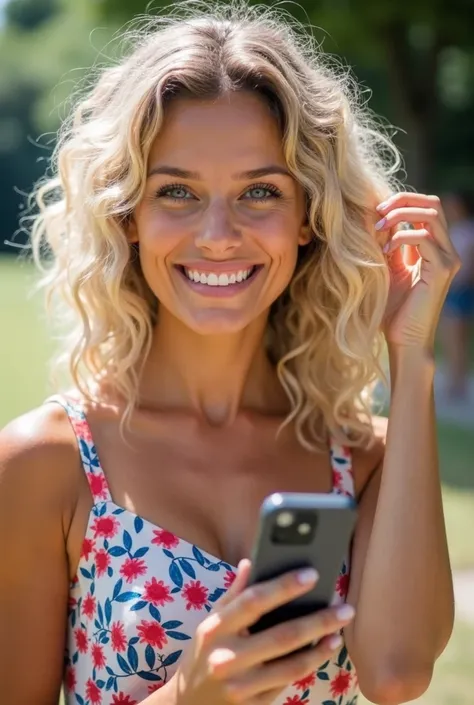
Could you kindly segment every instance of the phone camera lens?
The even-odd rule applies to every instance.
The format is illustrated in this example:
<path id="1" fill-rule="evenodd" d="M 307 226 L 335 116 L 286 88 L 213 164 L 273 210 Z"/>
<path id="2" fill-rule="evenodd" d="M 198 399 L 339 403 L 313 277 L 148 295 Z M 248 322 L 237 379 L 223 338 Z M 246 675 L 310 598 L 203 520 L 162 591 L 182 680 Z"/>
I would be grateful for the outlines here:
<path id="1" fill-rule="evenodd" d="M 277 525 L 282 528 L 286 528 L 292 525 L 294 520 L 293 514 L 288 511 L 283 511 L 278 514 L 276 521 Z"/>
<path id="2" fill-rule="evenodd" d="M 306 522 L 304 522 L 299 524 L 297 530 L 300 535 L 304 536 L 308 535 L 311 531 L 312 528 L 310 524 Z"/>

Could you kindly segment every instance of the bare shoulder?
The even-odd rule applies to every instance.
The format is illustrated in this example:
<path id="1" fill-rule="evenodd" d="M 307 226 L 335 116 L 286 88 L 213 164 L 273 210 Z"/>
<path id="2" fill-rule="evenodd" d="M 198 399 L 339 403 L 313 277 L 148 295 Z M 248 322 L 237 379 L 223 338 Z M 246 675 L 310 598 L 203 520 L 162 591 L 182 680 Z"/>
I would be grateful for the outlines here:
<path id="1" fill-rule="evenodd" d="M 49 403 L 40 406 L 16 418 L 0 431 L 0 503 L 6 509 L 14 506 L 18 511 L 19 505 L 41 507 L 45 514 L 52 511 L 57 517 L 58 510 L 65 516 L 72 507 L 80 478 L 80 470 L 78 466 L 76 440 L 65 411 L 59 404 Z"/>
<path id="2" fill-rule="evenodd" d="M 374 435 L 372 444 L 367 448 L 354 448 L 352 452 L 354 480 L 355 484 L 356 496 L 360 498 L 371 478 L 381 465 L 384 457 L 388 423 L 388 418 L 381 416 L 373 416 L 372 420 Z"/>

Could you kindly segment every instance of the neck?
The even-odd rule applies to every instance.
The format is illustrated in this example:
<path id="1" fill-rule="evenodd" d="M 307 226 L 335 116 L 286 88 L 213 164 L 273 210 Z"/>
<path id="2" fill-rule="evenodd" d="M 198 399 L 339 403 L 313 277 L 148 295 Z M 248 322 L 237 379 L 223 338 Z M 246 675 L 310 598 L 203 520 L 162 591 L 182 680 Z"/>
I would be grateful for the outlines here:
<path id="1" fill-rule="evenodd" d="M 200 335 L 191 330 L 163 309 L 153 333 L 152 346 L 140 380 L 139 403 L 144 406 L 163 409 L 177 409 L 194 411 L 212 425 L 231 425 L 240 410 L 253 410 L 265 413 L 288 413 L 288 401 L 266 352 L 264 342 L 267 314 L 252 322 L 245 330 L 230 334 L 218 335 Z"/>

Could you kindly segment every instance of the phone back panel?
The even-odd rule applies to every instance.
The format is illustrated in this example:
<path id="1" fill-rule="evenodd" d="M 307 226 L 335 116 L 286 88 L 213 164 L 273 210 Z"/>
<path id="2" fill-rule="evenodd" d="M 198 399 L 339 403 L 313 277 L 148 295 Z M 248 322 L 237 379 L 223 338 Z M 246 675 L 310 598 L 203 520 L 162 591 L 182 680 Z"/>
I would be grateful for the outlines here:
<path id="1" fill-rule="evenodd" d="M 249 631 L 256 632 L 292 618 L 303 616 L 326 607 L 331 603 L 335 590 L 336 582 L 344 561 L 348 555 L 356 518 L 356 503 L 352 498 L 341 495 L 301 493 L 281 493 L 267 498 L 262 505 L 259 530 L 252 558 L 252 572 L 250 578 L 250 585 L 274 578 L 288 571 L 305 567 L 313 567 L 319 572 L 319 579 L 314 588 L 295 600 L 263 616 Z M 303 510 L 313 516 L 316 522 L 316 528 L 309 542 L 300 545 L 280 543 L 275 543 L 272 539 L 277 518 L 282 511 Z"/>

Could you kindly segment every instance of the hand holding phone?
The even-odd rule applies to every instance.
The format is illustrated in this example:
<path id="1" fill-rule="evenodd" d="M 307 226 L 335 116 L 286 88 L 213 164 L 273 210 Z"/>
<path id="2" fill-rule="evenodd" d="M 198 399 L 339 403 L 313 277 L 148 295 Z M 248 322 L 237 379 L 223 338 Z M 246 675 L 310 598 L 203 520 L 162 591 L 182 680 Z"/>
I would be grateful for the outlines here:
<path id="1" fill-rule="evenodd" d="M 259 531 L 253 554 L 254 564 L 247 560 L 240 562 L 235 580 L 228 592 L 217 602 L 214 610 L 198 627 L 190 649 L 186 654 L 182 664 L 169 684 L 175 691 L 176 705 L 229 705 L 236 702 L 246 705 L 269 705 L 293 682 L 316 670 L 342 646 L 341 629 L 352 621 L 355 612 L 348 604 L 328 608 L 344 553 L 348 548 L 355 519 L 355 505 L 351 499 L 335 495 L 272 495 L 262 505 Z M 321 577 L 315 571 L 316 564 Z"/>
<path id="2" fill-rule="evenodd" d="M 270 705 L 281 692 L 293 682 L 308 675 L 332 656 L 342 643 L 339 631 L 353 619 L 353 609 L 346 605 L 321 610 L 310 615 L 281 623 L 257 634 L 249 634 L 249 627 L 266 614 L 272 612 L 311 591 L 317 583 L 315 571 L 310 568 L 286 573 L 280 577 L 247 587 L 251 565 L 247 559 L 239 563 L 236 579 L 226 595 L 219 599 L 214 610 L 198 627 L 190 649 L 185 655 L 183 663 L 168 685 L 174 689 L 174 700 L 177 705 L 230 705 L 236 702 L 247 705 Z M 302 647 L 314 643 L 311 648 L 301 651 Z"/>

